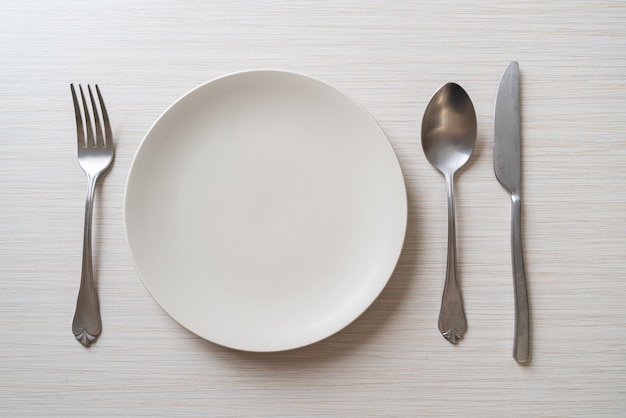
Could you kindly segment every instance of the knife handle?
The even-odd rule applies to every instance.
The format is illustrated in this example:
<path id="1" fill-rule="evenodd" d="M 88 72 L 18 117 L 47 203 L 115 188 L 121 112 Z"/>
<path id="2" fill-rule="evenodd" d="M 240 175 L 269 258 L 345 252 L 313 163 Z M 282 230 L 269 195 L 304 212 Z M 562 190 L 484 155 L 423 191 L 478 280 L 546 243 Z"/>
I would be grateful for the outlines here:
<path id="1" fill-rule="evenodd" d="M 516 361 L 520 363 L 526 363 L 530 358 L 530 325 L 528 295 L 524 265 L 522 243 L 521 212 L 521 198 L 519 194 L 512 193 L 512 217 L 511 240 L 513 267 L 514 290 L 515 302 L 515 331 L 513 351 L 513 355 Z"/>

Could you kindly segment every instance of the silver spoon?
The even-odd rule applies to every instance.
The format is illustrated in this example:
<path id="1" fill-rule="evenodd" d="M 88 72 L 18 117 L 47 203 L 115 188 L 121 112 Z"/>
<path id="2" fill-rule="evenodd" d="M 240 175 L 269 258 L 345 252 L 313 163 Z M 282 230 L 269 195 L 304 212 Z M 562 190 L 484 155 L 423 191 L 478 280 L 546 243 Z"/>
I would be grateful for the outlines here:
<path id="1" fill-rule="evenodd" d="M 422 123 L 421 133 L 423 150 L 428 161 L 444 175 L 447 184 L 448 204 L 448 237 L 446 277 L 438 323 L 439 329 L 443 336 L 453 344 L 459 341 L 466 332 L 467 326 L 460 290 L 457 279 L 456 262 L 456 243 L 454 197 L 454 173 L 469 160 L 475 146 L 477 134 L 477 124 L 475 111 L 470 98 L 462 87 L 454 83 L 446 83 L 434 94 L 425 111 Z"/>

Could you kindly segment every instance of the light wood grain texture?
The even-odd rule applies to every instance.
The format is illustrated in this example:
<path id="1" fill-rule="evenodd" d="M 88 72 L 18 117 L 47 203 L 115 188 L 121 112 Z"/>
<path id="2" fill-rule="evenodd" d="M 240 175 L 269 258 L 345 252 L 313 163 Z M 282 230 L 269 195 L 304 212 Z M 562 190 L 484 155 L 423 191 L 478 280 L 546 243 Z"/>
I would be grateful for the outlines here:
<path id="1" fill-rule="evenodd" d="M 0 295 L 0 415 L 15 415 L 314 416 L 617 416 L 626 412 L 626 115 L 626 3 L 622 1 L 358 1 L 186 2 L 148 1 L 76 2 L 13 1 L 0 4 Z M 225 73 L 252 68 L 279 68 L 307 73 L 328 82 L 357 100 L 377 119 L 393 144 L 405 174 L 410 208 L 406 242 L 398 267 L 382 295 L 363 316 L 339 333 L 315 345 L 291 352 L 258 355 L 227 350 L 195 337 L 172 321 L 149 296 L 134 270 L 124 236 L 122 209 L 125 178 L 138 143 L 159 114 L 188 89 Z M 448 80 L 461 84 L 473 99 L 479 122 L 477 150 L 457 182 L 458 268 L 469 328 L 464 341 L 453 347 L 438 334 L 437 323 L 444 273 L 447 222 L 444 179 L 428 164 L 421 151 L 419 132 L 421 115 L 432 93 Z M 103 321 L 103 336 L 88 350 L 75 341 L 70 328 L 79 280 L 85 180 L 77 164 L 69 83 L 99 83 L 108 106 L 117 143 L 116 161 L 98 191 L 94 221 L 95 259 Z M 491 156 L 494 100 L 500 76 L 511 60 L 519 60 L 522 77 L 524 243 L 533 322 L 532 364 L 521 368 L 511 357 L 514 314 L 509 234 L 510 199 L 494 178 Z"/>

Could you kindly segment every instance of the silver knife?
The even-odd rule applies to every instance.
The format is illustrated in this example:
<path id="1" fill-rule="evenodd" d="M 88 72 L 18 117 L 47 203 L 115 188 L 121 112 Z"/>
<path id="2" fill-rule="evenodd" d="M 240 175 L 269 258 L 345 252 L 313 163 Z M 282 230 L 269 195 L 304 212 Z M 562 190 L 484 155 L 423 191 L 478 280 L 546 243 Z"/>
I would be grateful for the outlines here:
<path id="1" fill-rule="evenodd" d="M 515 360 L 520 363 L 526 363 L 530 357 L 530 325 L 528 295 L 523 259 L 521 221 L 521 160 L 520 127 L 519 63 L 512 62 L 507 69 L 501 79 L 496 99 L 494 129 L 494 168 L 497 179 L 511 195 L 512 201 L 512 212 L 511 237 L 515 306 L 515 331 L 513 353 Z"/>

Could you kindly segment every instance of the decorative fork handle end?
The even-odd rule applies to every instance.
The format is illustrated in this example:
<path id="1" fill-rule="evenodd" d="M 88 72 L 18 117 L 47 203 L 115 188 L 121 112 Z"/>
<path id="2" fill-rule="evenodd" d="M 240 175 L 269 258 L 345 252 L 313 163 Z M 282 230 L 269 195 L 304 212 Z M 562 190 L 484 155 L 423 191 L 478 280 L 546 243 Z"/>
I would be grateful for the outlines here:
<path id="1" fill-rule="evenodd" d="M 95 341 L 98 337 L 99 334 L 93 335 L 92 335 L 85 330 L 77 334 L 74 334 L 77 340 L 78 341 L 83 345 L 87 347 L 91 345 L 91 343 Z"/>
<path id="2" fill-rule="evenodd" d="M 101 332 L 101 319 L 98 311 L 94 315 L 88 316 L 81 316 L 77 313 L 74 318 L 72 329 L 74 335 L 77 341 L 79 341 L 83 346 L 88 347 L 98 338 Z"/>
<path id="3" fill-rule="evenodd" d="M 72 328 L 73 333 L 77 341 L 79 341 L 83 346 L 88 347 L 98 338 L 101 332 L 101 319 L 99 311 L 86 312 L 84 311 L 78 310 L 74 317 Z"/>
<path id="4" fill-rule="evenodd" d="M 82 278 L 76 305 L 76 308 L 72 324 L 72 331 L 77 340 L 86 347 L 90 346 L 99 336 L 102 329 L 102 325 L 97 294 L 91 275 L 92 274 L 91 261 L 90 257 L 85 258 L 86 263 Z"/>

